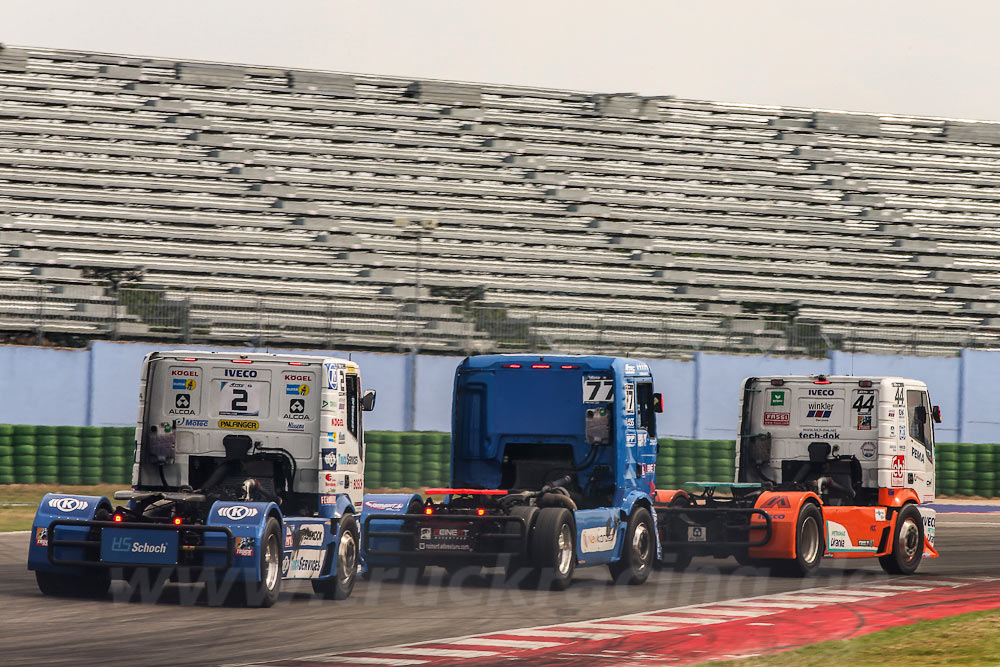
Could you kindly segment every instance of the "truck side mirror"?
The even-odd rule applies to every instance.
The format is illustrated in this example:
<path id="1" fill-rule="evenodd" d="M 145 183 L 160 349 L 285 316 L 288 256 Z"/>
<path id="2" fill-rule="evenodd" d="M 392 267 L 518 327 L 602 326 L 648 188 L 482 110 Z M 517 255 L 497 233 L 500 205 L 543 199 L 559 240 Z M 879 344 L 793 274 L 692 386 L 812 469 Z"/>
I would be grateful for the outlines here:
<path id="1" fill-rule="evenodd" d="M 663 413 L 663 401 L 661 393 L 654 393 L 652 396 L 652 401 L 653 411 L 656 413 Z"/>
<path id="2" fill-rule="evenodd" d="M 371 389 L 365 391 L 361 399 L 362 411 L 371 411 L 374 409 L 376 401 L 376 391 Z"/>
<path id="3" fill-rule="evenodd" d="M 940 424 L 942 421 L 941 415 L 940 406 L 936 405 L 932 407 L 932 416 L 934 423 Z"/>
<path id="4" fill-rule="evenodd" d="M 914 417 L 916 422 L 920 424 L 926 424 L 927 418 L 927 413 L 926 409 L 923 405 L 915 406 L 914 413 Z"/>

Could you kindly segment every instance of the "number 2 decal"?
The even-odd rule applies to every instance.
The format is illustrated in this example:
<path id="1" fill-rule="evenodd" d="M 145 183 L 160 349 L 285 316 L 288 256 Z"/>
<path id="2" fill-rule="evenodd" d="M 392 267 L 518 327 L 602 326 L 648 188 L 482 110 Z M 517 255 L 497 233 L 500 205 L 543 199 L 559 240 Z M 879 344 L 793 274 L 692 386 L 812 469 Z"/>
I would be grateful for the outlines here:
<path id="1" fill-rule="evenodd" d="M 239 412 L 247 411 L 248 407 L 248 392 L 243 389 L 233 389 L 233 398 L 231 404 L 231 410 Z"/>
<path id="2" fill-rule="evenodd" d="M 583 403 L 608 402 L 612 402 L 614 395 L 614 382 L 612 379 L 589 377 L 583 379 Z"/>

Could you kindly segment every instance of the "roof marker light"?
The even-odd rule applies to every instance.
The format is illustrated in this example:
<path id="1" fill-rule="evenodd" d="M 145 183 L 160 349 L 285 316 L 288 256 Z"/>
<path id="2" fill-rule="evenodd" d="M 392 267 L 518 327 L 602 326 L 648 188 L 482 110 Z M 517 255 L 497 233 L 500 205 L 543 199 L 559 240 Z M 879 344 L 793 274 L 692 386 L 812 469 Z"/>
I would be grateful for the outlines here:
<path id="1" fill-rule="evenodd" d="M 552 365 L 546 364 L 532 364 L 531 367 L 533 369 L 550 369 Z"/>
<path id="2" fill-rule="evenodd" d="M 831 381 L 827 380 L 823 379 L 825 380 L 818 380 L 814 381 L 814 384 L 824 385 L 831 384 Z"/>
<path id="3" fill-rule="evenodd" d="M 252 360 L 246 359 L 232 359 L 231 362 L 234 363 L 243 363 L 252 364 L 253 362 Z"/>
<path id="4" fill-rule="evenodd" d="M 180 359 L 181 361 L 192 362 L 197 361 L 197 358 L 191 357 L 185 357 Z"/>
<path id="5" fill-rule="evenodd" d="M 506 368 L 519 369 L 521 368 L 521 364 L 505 364 L 501 367 Z"/>
<path id="6" fill-rule="evenodd" d="M 772 379 L 769 383 L 773 386 L 783 386 L 785 380 L 781 379 Z"/>
<path id="7" fill-rule="evenodd" d="M 565 370 L 570 369 L 578 369 L 579 367 L 580 366 L 570 365 L 561 365 L 560 368 Z"/>
<path id="8" fill-rule="evenodd" d="M 874 386 L 871 380 L 860 380 L 859 382 L 859 386 L 862 387 L 866 388 Z"/>
<path id="9" fill-rule="evenodd" d="M 288 365 L 296 366 L 300 366 L 307 365 L 303 362 L 295 361 L 290 361 L 289 360 Z"/>

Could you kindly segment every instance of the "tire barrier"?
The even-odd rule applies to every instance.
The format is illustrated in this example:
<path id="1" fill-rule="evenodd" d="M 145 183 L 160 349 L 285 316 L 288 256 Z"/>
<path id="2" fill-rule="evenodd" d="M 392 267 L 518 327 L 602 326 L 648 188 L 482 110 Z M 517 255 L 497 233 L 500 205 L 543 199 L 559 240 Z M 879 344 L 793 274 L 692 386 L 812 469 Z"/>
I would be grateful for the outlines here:
<path id="1" fill-rule="evenodd" d="M 127 485 L 131 483 L 135 427 L 43 426 L 0 424 L 0 484 L 57 484 L 70 485 L 107 483 Z M 370 431 L 365 434 L 365 479 L 367 488 L 412 489 L 446 486 L 450 483 L 450 434 L 439 432 L 410 432 Z M 725 482 L 734 480 L 735 460 L 735 442 L 730 440 L 693 440 L 660 438 L 656 472 L 656 485 L 660 488 L 672 488 L 689 481 Z M 1000 497 L 1000 444 L 937 443 L 936 450 L 937 495 Z"/>

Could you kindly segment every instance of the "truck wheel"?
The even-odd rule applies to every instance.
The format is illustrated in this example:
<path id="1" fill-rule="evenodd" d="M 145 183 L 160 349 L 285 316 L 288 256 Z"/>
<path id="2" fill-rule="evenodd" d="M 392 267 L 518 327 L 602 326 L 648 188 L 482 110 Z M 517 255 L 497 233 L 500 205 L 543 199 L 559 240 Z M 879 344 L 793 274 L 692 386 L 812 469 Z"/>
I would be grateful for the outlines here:
<path id="1" fill-rule="evenodd" d="M 570 585 L 576 562 L 575 531 L 571 513 L 565 508 L 547 507 L 539 510 L 535 524 L 529 540 L 529 552 L 533 570 L 530 583 L 554 590 L 564 590 Z"/>
<path id="2" fill-rule="evenodd" d="M 609 564 L 609 568 L 614 582 L 618 584 L 638 585 L 644 583 L 649 577 L 655 557 L 656 544 L 652 517 L 647 509 L 639 506 L 631 515 L 627 525 L 621 558 L 617 561 Z"/>
<path id="3" fill-rule="evenodd" d="M 890 553 L 879 558 L 880 565 L 888 574 L 913 574 L 917 569 L 923 557 L 924 533 L 923 521 L 919 511 L 915 505 L 909 504 L 903 507 L 898 514 L 891 544 L 892 548 Z"/>
<path id="4" fill-rule="evenodd" d="M 804 503 L 800 510 L 796 524 L 795 541 L 795 555 L 794 559 L 778 561 L 771 569 L 776 575 L 806 577 L 814 574 L 819 567 L 824 552 L 822 523 L 823 519 L 819 509 L 814 503 Z"/>
<path id="5" fill-rule="evenodd" d="M 104 570 L 95 570 L 84 575 L 72 575 L 40 571 L 36 571 L 36 581 L 40 591 L 45 595 L 65 597 L 92 598 L 102 597 L 107 594 L 111 581 L 109 572 Z"/>
<path id="6" fill-rule="evenodd" d="M 256 607 L 271 607 L 278 599 L 281 583 L 281 563 L 283 553 L 280 528 L 277 520 L 271 516 L 267 522 L 260 545 L 260 562 L 261 580 L 257 582 L 235 582 L 232 591 L 233 597 L 230 601 L 241 606 Z"/>
<path id="7" fill-rule="evenodd" d="M 327 599 L 344 600 L 350 596 L 357 578 L 359 533 L 356 521 L 353 516 L 348 514 L 341 519 L 340 526 L 340 536 L 337 546 L 337 561 L 336 570 L 330 578 L 311 581 L 314 592 Z"/>

